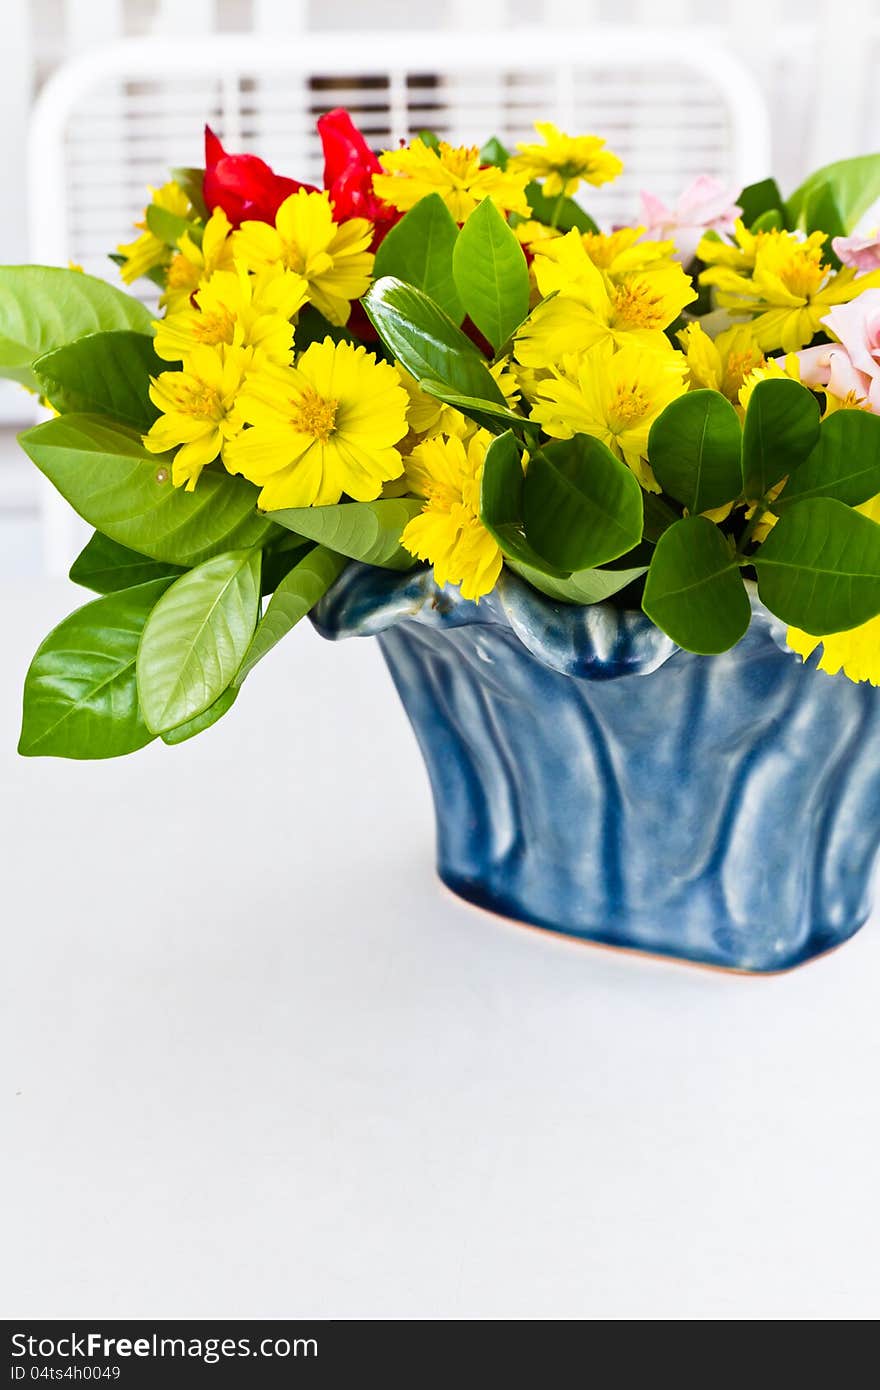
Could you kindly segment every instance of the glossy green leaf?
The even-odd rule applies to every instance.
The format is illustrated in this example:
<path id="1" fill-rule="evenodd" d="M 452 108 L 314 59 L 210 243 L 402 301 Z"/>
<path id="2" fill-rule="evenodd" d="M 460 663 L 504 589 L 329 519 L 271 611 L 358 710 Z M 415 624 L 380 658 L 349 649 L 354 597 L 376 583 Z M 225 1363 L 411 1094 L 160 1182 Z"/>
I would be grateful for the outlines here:
<path id="1" fill-rule="evenodd" d="M 753 234 L 761 232 L 783 230 L 785 226 L 785 217 L 783 212 L 777 209 L 768 209 L 752 222 L 750 229 Z"/>
<path id="2" fill-rule="evenodd" d="M 62 413 L 81 412 L 98 414 L 143 432 L 148 431 L 159 412 L 149 397 L 150 377 L 169 369 L 169 365 L 155 355 L 152 336 L 127 330 L 118 330 L 85 336 L 37 359 L 32 367 L 42 391 L 54 408 Z"/>
<path id="3" fill-rule="evenodd" d="M 643 497 L 644 515 L 643 539 L 646 543 L 655 544 L 663 533 L 680 518 L 678 512 L 655 493 L 645 493 Z"/>
<path id="4" fill-rule="evenodd" d="M 642 606 L 648 617 L 680 646 L 692 652 L 708 655 L 720 653 L 735 645 L 746 631 L 750 620 L 750 604 L 737 560 L 723 534 L 705 517 L 693 516 L 679 520 L 663 534 L 657 544 L 646 581 Z"/>
<path id="5" fill-rule="evenodd" d="M 465 314 L 453 274 L 453 254 L 459 233 L 457 225 L 439 194 L 433 193 L 417 202 L 386 235 L 377 250 L 373 273 L 374 277 L 392 276 L 421 290 L 443 309 L 455 323 L 460 323 Z"/>
<path id="6" fill-rule="evenodd" d="M 823 259 L 838 269 L 841 263 L 832 246 L 832 239 L 847 234 L 843 217 L 830 184 L 825 182 L 810 190 L 804 201 L 803 218 L 806 232 L 822 231 L 826 234 L 827 240 L 823 247 Z"/>
<path id="7" fill-rule="evenodd" d="M 387 275 L 374 283 L 362 301 L 365 309 L 386 347 L 418 381 L 426 378 L 440 384 L 451 392 L 506 408 L 505 397 L 490 373 L 484 358 L 474 344 L 431 299 L 421 291 Z"/>
<path id="8" fill-rule="evenodd" d="M 201 244 L 202 230 L 192 221 L 152 203 L 146 209 L 146 222 L 150 231 L 170 248 L 177 249 L 180 237 L 186 234 L 197 244 Z"/>
<path id="9" fill-rule="evenodd" d="M 523 492 L 523 519 L 526 538 L 538 553 L 556 569 L 572 572 L 596 567 L 633 549 L 641 540 L 644 515 L 641 490 L 632 472 L 599 439 L 577 434 L 570 440 L 547 444 L 530 459 Z"/>
<path id="10" fill-rule="evenodd" d="M 360 503 L 354 502 L 323 506 L 284 510 L 271 513 L 273 520 L 299 535 L 314 541 L 341 555 L 380 567 L 396 570 L 408 570 L 417 562 L 399 543 L 401 533 L 408 522 L 421 511 L 423 504 L 419 499 L 395 498 Z"/>
<path id="11" fill-rule="evenodd" d="M 38 386 L 31 370 L 34 361 L 49 352 L 86 335 L 108 330 L 129 329 L 143 333 L 152 333 L 152 314 L 140 301 L 99 279 L 68 269 L 37 266 L 0 266 L 0 376 L 13 378 L 34 389 Z"/>
<path id="12" fill-rule="evenodd" d="M 465 396 L 450 390 L 439 382 L 425 378 L 419 383 L 422 390 L 458 410 L 492 433 L 499 434 L 511 429 L 521 434 L 536 436 L 540 434 L 540 426 L 507 407 Z"/>
<path id="13" fill-rule="evenodd" d="M 99 594 L 105 594 L 131 588 L 159 578 L 175 578 L 184 571 L 179 567 L 163 561 L 155 561 L 121 545 L 96 531 L 73 563 L 69 576 L 72 581 Z"/>
<path id="14" fill-rule="evenodd" d="M 135 672 L 138 645 L 149 614 L 171 582 L 167 577 L 92 601 L 69 616 L 50 633 L 36 653 L 26 677 L 24 695 L 24 717 L 18 752 L 26 756 L 54 756 L 78 759 L 99 759 L 119 756 L 135 751 L 150 742 L 152 737 L 139 710 Z"/>
<path id="15" fill-rule="evenodd" d="M 746 227 L 751 229 L 757 220 L 768 213 L 778 213 L 781 219 L 785 214 L 785 204 L 776 181 L 770 177 L 744 187 L 736 200 L 737 204 L 741 209 L 741 219 Z"/>
<path id="16" fill-rule="evenodd" d="M 820 412 L 817 400 L 809 390 L 793 380 L 773 379 L 760 382 L 754 389 L 749 401 L 743 429 L 742 460 L 744 492 L 749 501 L 761 499 L 771 487 L 802 464 L 817 443 L 819 436 Z"/>
<path id="17" fill-rule="evenodd" d="M 183 166 L 172 168 L 170 172 L 173 179 L 185 192 L 191 204 L 196 215 L 206 220 L 209 215 L 204 199 L 203 185 L 204 181 L 204 169 L 200 168 Z"/>
<path id="18" fill-rule="evenodd" d="M 851 506 L 856 506 L 880 494 L 880 417 L 858 409 L 840 409 L 821 422 L 818 442 L 806 460 L 797 470 L 772 506 L 774 512 L 781 514 L 794 504 L 811 497 L 832 497 Z"/>
<path id="19" fill-rule="evenodd" d="M 299 311 L 296 321 L 295 338 L 297 355 L 301 353 L 314 342 L 322 342 L 328 337 L 334 342 L 345 342 L 356 343 L 357 339 L 344 327 L 330 324 L 313 305 L 307 304 Z"/>
<path id="20" fill-rule="evenodd" d="M 547 225 L 552 225 L 564 232 L 575 228 L 582 232 L 598 233 L 600 229 L 597 224 L 574 199 L 567 197 L 560 199 L 546 197 L 539 183 L 533 182 L 526 187 L 526 197 L 530 206 L 532 218 Z"/>
<path id="21" fill-rule="evenodd" d="M 149 729 L 158 734 L 168 732 L 208 711 L 232 682 L 248 650 L 258 618 L 260 594 L 260 553 L 252 550 L 236 550 L 214 557 L 177 579 L 158 602 L 144 629 L 137 657 L 137 684 L 142 714 Z"/>
<path id="22" fill-rule="evenodd" d="M 482 473 L 480 497 L 480 518 L 505 555 L 539 571 L 548 571 L 564 578 L 566 573 L 547 564 L 526 539 L 523 528 L 523 512 L 524 476 L 521 451 L 512 432 L 508 431 L 494 440 L 487 451 Z"/>
<path id="23" fill-rule="evenodd" d="M 851 232 L 861 217 L 880 197 L 880 154 L 871 154 L 842 160 L 820 168 L 805 180 L 787 201 L 789 225 L 804 229 L 808 199 L 816 190 L 827 184 L 834 199 L 847 232 Z"/>
<path id="24" fill-rule="evenodd" d="M 647 565 L 625 569 L 587 569 L 574 573 L 567 578 L 556 578 L 540 570 L 516 561 L 509 561 L 510 568 L 535 588 L 552 599 L 574 605 L 590 605 L 604 601 L 640 578 L 647 572 Z"/>
<path id="25" fill-rule="evenodd" d="M 262 618 L 259 623 L 244 660 L 234 680 L 234 685 L 238 688 L 253 668 L 315 605 L 331 586 L 349 563 L 348 559 L 318 545 L 293 567 L 277 587 Z"/>
<path id="26" fill-rule="evenodd" d="M 166 745 L 174 746 L 187 741 L 210 728 L 222 718 L 234 704 L 238 694 L 238 686 L 229 686 L 207 710 L 178 726 L 162 733 L 161 738 Z"/>
<path id="27" fill-rule="evenodd" d="M 269 519 L 256 511 L 257 490 L 242 479 L 232 477 L 218 469 L 205 469 L 193 493 L 172 486 L 170 457 L 150 455 L 143 447 L 138 433 L 91 415 L 72 414 L 47 421 L 20 435 L 22 448 L 82 518 L 111 539 L 151 558 L 189 566 L 224 551 L 245 546 L 261 546 L 277 531 Z"/>
<path id="28" fill-rule="evenodd" d="M 816 636 L 855 628 L 880 613 L 880 525 L 832 498 L 812 498 L 801 501 L 782 515 L 752 559 L 757 575 L 759 595 L 768 608 L 780 619 Z"/>
<path id="29" fill-rule="evenodd" d="M 738 415 L 728 400 L 716 391 L 700 389 L 681 396 L 664 409 L 651 427 L 648 448 L 649 461 L 656 477 L 664 491 L 682 503 L 694 514 L 715 508 L 738 497 L 742 489 L 741 462 L 742 433 Z"/>
<path id="30" fill-rule="evenodd" d="M 522 246 L 491 198 L 484 198 L 462 227 L 454 248 L 453 260 L 455 280 L 465 312 L 497 352 L 528 314 L 530 286 L 528 268 Z"/>
<path id="31" fill-rule="evenodd" d="M 485 143 L 480 150 L 480 164 L 485 165 L 491 165 L 505 170 L 510 156 L 508 151 L 498 137 L 492 136 Z"/>

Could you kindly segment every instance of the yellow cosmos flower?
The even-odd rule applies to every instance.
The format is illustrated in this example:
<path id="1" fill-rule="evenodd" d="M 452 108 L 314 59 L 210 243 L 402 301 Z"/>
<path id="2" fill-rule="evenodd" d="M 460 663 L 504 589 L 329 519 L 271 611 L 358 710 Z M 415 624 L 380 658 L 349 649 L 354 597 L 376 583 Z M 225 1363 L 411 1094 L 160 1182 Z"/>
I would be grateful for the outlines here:
<path id="1" fill-rule="evenodd" d="M 201 344 L 213 347 L 235 346 L 250 349 L 252 365 L 265 361 L 289 365 L 295 332 L 291 319 L 306 300 L 307 286 L 305 280 L 291 272 L 270 270 L 254 277 L 240 269 L 236 272 L 218 271 L 195 293 L 195 307 L 185 307 L 156 322 L 155 350 L 158 356 L 169 361 L 184 360 L 194 347 Z"/>
<path id="2" fill-rule="evenodd" d="M 564 356 L 586 350 L 606 340 L 621 345 L 635 340 L 651 351 L 673 350 L 662 333 L 697 296 L 690 278 L 676 261 L 621 276 L 619 283 L 614 283 L 590 260 L 579 232 L 573 231 L 560 238 L 537 247 L 533 268 L 542 296 L 554 295 L 535 309 L 516 337 L 515 356 L 522 365 L 536 367 L 558 364 Z"/>
<path id="3" fill-rule="evenodd" d="M 593 264 L 605 272 L 611 280 L 616 282 L 637 271 L 647 271 L 676 263 L 674 257 L 674 242 L 670 240 L 659 241 L 641 240 L 645 231 L 644 227 L 622 227 L 610 233 L 582 233 L 581 240 L 587 255 Z"/>
<path id="4" fill-rule="evenodd" d="M 805 659 L 821 644 L 824 649 L 817 668 L 833 676 L 841 672 L 855 682 L 867 681 L 874 685 L 880 685 L 880 615 L 848 631 L 817 637 L 792 627 L 788 629 L 786 640 L 789 647 Z M 880 522 L 880 495 L 855 508 L 875 522 Z"/>
<path id="5" fill-rule="evenodd" d="M 173 310 L 188 304 L 193 293 L 218 270 L 229 271 L 235 268 L 230 237 L 232 227 L 223 209 L 216 208 L 205 225 L 200 245 L 195 242 L 187 231 L 178 239 L 178 250 L 172 257 L 166 274 L 166 287 L 160 299 L 160 305 Z"/>
<path id="6" fill-rule="evenodd" d="M 613 180 L 622 172 L 623 166 L 619 158 L 605 148 L 606 141 L 594 135 L 572 137 L 563 133 L 551 122 L 537 122 L 534 127 L 544 143 L 518 143 L 516 147 L 519 153 L 509 160 L 507 168 L 509 172 L 523 175 L 527 181 L 543 180 L 542 192 L 549 198 L 574 195 L 582 181 L 597 186 Z"/>
<path id="7" fill-rule="evenodd" d="M 400 363 L 395 362 L 400 384 L 407 393 L 407 423 L 413 445 L 421 439 L 430 438 L 442 433 L 461 437 L 466 434 L 470 422 L 461 412 L 422 390 L 416 379 L 402 367 Z"/>
<path id="8" fill-rule="evenodd" d="M 762 238 L 768 234 L 763 232 L 753 233 L 747 228 L 741 219 L 736 219 L 734 226 L 734 239 L 733 243 L 713 231 L 704 235 L 697 246 L 696 255 L 708 268 L 719 267 L 731 269 L 744 274 L 754 267 L 758 247 Z"/>
<path id="9" fill-rule="evenodd" d="M 242 349 L 230 348 L 223 352 L 199 345 L 189 354 L 185 370 L 164 372 L 151 381 L 150 397 L 162 413 L 143 440 L 144 445 L 152 454 L 177 449 L 172 466 L 172 483 L 192 492 L 204 467 L 218 457 L 242 426 L 242 420 L 236 408 L 249 358 Z"/>
<path id="10" fill-rule="evenodd" d="M 518 222 L 513 229 L 519 241 L 526 249 L 530 250 L 537 244 L 546 240 L 558 238 L 563 235 L 561 230 L 532 219 L 525 219 Z"/>
<path id="11" fill-rule="evenodd" d="M 415 449 L 406 464 L 406 477 L 412 492 L 426 499 L 422 512 L 408 523 L 401 536 L 401 543 L 414 557 L 432 563 L 437 584 L 460 584 L 462 597 L 476 601 L 494 588 L 502 568 L 502 552 L 479 518 L 480 485 L 486 453 L 492 438 L 486 430 L 477 430 L 466 443 L 456 437 L 439 437 L 425 441 Z"/>
<path id="12" fill-rule="evenodd" d="M 676 335 L 686 356 L 691 387 L 712 389 L 721 392 L 735 404 L 745 379 L 754 369 L 765 365 L 765 357 L 755 341 L 750 326 L 740 325 L 723 331 L 713 340 L 705 331 L 699 322 L 693 322 Z"/>
<path id="13" fill-rule="evenodd" d="M 269 366 L 250 375 L 238 403 L 242 416 L 251 426 L 231 441 L 224 451 L 224 463 L 231 472 L 240 473 L 262 488 L 258 505 L 267 510 L 337 503 L 343 494 L 364 502 L 378 497 L 385 481 L 398 477 L 404 469 L 401 454 L 395 446 L 406 434 L 407 397 L 394 368 L 360 347 L 327 339 L 309 346 L 294 367 Z"/>
<path id="14" fill-rule="evenodd" d="M 746 374 L 738 394 L 739 405 L 745 412 L 755 388 L 760 382 L 767 380 L 782 379 L 801 380 L 799 359 L 795 353 L 789 353 L 783 359 L 775 358 L 766 359 Z"/>
<path id="15" fill-rule="evenodd" d="M 822 258 L 826 234 L 817 231 L 803 239 L 783 230 L 761 233 L 757 242 L 754 265 L 749 275 L 723 265 L 716 265 L 701 274 L 700 282 L 716 287 L 717 303 L 732 314 L 753 316 L 752 330 L 757 343 L 765 352 L 778 347 L 790 353 L 806 346 L 822 327 L 822 319 L 833 305 L 848 302 L 866 289 L 880 286 L 880 270 L 859 276 L 855 268 L 846 268 L 836 273 Z"/>
<path id="16" fill-rule="evenodd" d="M 120 266 L 120 274 L 125 284 L 130 284 L 154 269 L 169 263 L 172 256 L 172 250 L 148 228 L 145 211 L 142 220 L 134 224 L 142 234 L 130 243 L 117 245 L 117 252 L 126 259 Z M 160 208 L 180 217 L 190 217 L 192 210 L 188 197 L 182 188 L 171 180 L 158 189 L 150 187 L 152 202 Z"/>
<path id="17" fill-rule="evenodd" d="M 489 196 L 503 214 L 514 212 L 527 217 L 531 209 L 524 193 L 528 178 L 491 166 L 481 166 L 478 147 L 453 147 L 442 141 L 435 150 L 418 138 L 405 148 L 381 154 L 380 162 L 386 173 L 373 175 L 373 188 L 378 197 L 400 211 L 407 211 L 422 198 L 432 193 L 439 193 L 456 223 L 463 224 L 481 201 Z"/>
<path id="18" fill-rule="evenodd" d="M 247 221 L 231 236 L 234 254 L 249 270 L 259 272 L 273 266 L 295 272 L 308 283 L 308 298 L 330 323 L 342 327 L 349 318 L 352 301 L 359 299 L 369 287 L 374 258 L 369 249 L 372 236 L 372 224 L 364 218 L 353 218 L 341 223 L 334 222 L 329 195 L 300 189 L 285 200 L 278 209 L 274 228 L 265 222 Z"/>
<path id="19" fill-rule="evenodd" d="M 660 491 L 646 460 L 650 426 L 664 408 L 685 391 L 686 360 L 676 350 L 660 353 L 647 352 L 638 345 L 629 345 L 616 352 L 607 340 L 585 353 L 564 360 L 563 371 L 539 383 L 531 416 L 552 437 L 566 439 L 579 432 L 599 438 L 624 460 L 647 491 Z"/>

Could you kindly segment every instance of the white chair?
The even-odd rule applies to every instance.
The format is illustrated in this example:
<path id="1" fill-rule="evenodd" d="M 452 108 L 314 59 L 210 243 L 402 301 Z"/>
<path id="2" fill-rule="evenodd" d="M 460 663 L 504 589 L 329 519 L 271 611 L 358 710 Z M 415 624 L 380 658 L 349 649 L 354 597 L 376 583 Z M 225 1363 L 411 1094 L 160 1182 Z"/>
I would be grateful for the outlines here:
<path id="1" fill-rule="evenodd" d="M 30 192 L 31 259 L 48 264 L 80 263 L 90 273 L 116 278 L 106 254 L 123 239 L 145 203 L 145 186 L 163 181 L 170 166 L 202 164 L 202 125 L 207 119 L 233 151 L 256 151 L 282 172 L 321 183 L 321 152 L 314 119 L 337 104 L 348 107 L 374 148 L 390 148 L 426 127 L 455 143 L 477 143 L 494 134 L 507 144 L 530 137 L 534 119 L 550 119 L 571 132 L 596 132 L 622 157 L 626 171 L 616 183 L 588 193 L 590 210 L 607 224 L 637 216 L 639 190 L 644 188 L 671 202 L 699 172 L 713 173 L 737 188 L 770 172 L 769 122 L 764 100 L 750 72 L 721 48 L 699 39 L 682 44 L 673 31 L 603 28 L 589 29 L 459 35 L 453 33 L 307 34 L 277 42 L 245 35 L 121 41 L 63 65 L 47 83 L 34 109 L 29 142 Z M 62 500 L 47 490 L 44 505 L 46 563 L 51 573 L 63 572 L 70 563 L 80 533 Z"/>

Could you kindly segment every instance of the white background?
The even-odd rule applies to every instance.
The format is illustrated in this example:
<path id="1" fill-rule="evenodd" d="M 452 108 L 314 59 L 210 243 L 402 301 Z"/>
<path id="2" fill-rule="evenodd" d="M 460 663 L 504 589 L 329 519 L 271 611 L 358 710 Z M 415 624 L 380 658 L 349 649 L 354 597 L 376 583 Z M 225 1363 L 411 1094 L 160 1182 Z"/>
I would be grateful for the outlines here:
<path id="1" fill-rule="evenodd" d="M 507 924 L 456 901 L 434 879 L 428 779 L 373 640 L 326 644 L 304 627 L 251 676 L 234 711 L 210 733 L 174 750 L 154 746 L 126 761 L 93 765 L 17 759 L 11 742 L 26 663 L 45 631 L 73 605 L 66 585 L 43 585 L 25 596 L 2 592 L 3 676 L 0 682 L 0 844 L 4 917 L 0 982 L 4 1269 L 0 1303 L 7 1317 L 352 1317 L 666 1319 L 870 1319 L 880 1309 L 878 1121 L 880 934 L 873 923 L 837 953 L 785 977 L 752 980 L 617 955 Z"/>

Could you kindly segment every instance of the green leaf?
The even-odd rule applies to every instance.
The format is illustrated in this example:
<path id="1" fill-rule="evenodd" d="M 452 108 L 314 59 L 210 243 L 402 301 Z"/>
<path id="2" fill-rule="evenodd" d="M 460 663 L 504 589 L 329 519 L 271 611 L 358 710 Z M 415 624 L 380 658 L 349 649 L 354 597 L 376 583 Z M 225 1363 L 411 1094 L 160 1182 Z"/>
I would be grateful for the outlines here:
<path id="1" fill-rule="evenodd" d="M 749 500 L 762 499 L 771 487 L 802 464 L 814 447 L 819 437 L 820 412 L 817 400 L 810 391 L 795 381 L 772 379 L 757 383 L 750 398 L 744 423 L 742 456 L 744 493 Z"/>
<path id="2" fill-rule="evenodd" d="M 509 153 L 498 137 L 493 136 L 481 147 L 479 155 L 481 165 L 492 165 L 501 169 L 505 170 L 509 159 Z"/>
<path id="3" fill-rule="evenodd" d="M 277 532 L 269 519 L 255 510 L 257 490 L 245 481 L 218 470 L 206 469 L 192 494 L 171 485 L 169 456 L 151 456 L 143 447 L 138 434 L 95 416 L 72 414 L 47 421 L 20 435 L 20 442 L 26 453 L 80 516 L 106 536 L 149 557 L 181 565 L 193 565 L 231 548 L 262 545 Z"/>
<path id="4" fill-rule="evenodd" d="M 762 545 L 751 558 L 757 574 L 759 595 L 769 609 L 784 621 L 816 636 L 852 629 L 880 614 L 880 525 L 832 498 L 810 498 L 800 502 L 782 515 Z"/>
<path id="5" fill-rule="evenodd" d="M 146 209 L 146 222 L 149 229 L 157 238 L 171 248 L 176 250 L 181 236 L 187 234 L 197 245 L 201 244 L 203 230 L 192 221 L 152 203 Z"/>
<path id="6" fill-rule="evenodd" d="M 544 196 L 540 183 L 534 182 L 525 187 L 526 197 L 531 209 L 531 218 L 547 225 L 554 225 L 563 232 L 576 228 L 582 232 L 598 233 L 600 229 L 597 224 L 574 199 L 566 197 L 561 200 Z"/>
<path id="7" fill-rule="evenodd" d="M 357 343 L 357 340 L 346 328 L 330 324 L 313 305 L 305 305 L 299 312 L 296 320 L 295 339 L 297 355 L 301 353 L 314 342 L 323 342 L 328 336 L 334 343 L 342 342 Z"/>
<path id="8" fill-rule="evenodd" d="M 148 430 L 159 413 L 149 396 L 150 377 L 168 369 L 169 365 L 155 355 L 152 336 L 127 330 L 119 330 L 88 335 L 38 358 L 33 365 L 34 374 L 51 405 L 61 413 L 84 412 L 99 414 L 143 432 Z"/>
<path id="9" fill-rule="evenodd" d="M 828 239 L 823 248 L 823 259 L 839 269 L 840 262 L 831 244 L 832 238 L 846 234 L 846 229 L 841 212 L 830 184 L 825 182 L 810 190 L 805 199 L 803 217 L 806 232 L 821 231 L 826 233 Z"/>
<path id="10" fill-rule="evenodd" d="M 518 561 L 509 561 L 510 568 L 535 588 L 552 599 L 566 603 L 580 606 L 596 604 L 605 600 L 643 576 L 648 571 L 646 566 L 624 569 L 586 569 L 560 579 Z"/>
<path id="11" fill-rule="evenodd" d="M 387 275 L 373 283 L 362 302 L 371 321 L 388 349 L 417 381 L 427 378 L 460 395 L 506 407 L 505 398 L 489 371 L 484 358 L 473 343 L 432 300 L 421 291 Z"/>
<path id="12" fill-rule="evenodd" d="M 166 733 L 206 712 L 230 685 L 249 647 L 258 617 L 260 596 L 260 553 L 252 550 L 238 550 L 219 555 L 180 577 L 159 600 L 144 629 L 137 656 L 137 687 L 145 724 L 156 734 Z"/>
<path id="13" fill-rule="evenodd" d="M 490 197 L 484 198 L 463 226 L 454 247 L 453 264 L 456 284 L 466 313 L 497 352 L 528 314 L 530 287 L 528 268 L 523 248 Z"/>
<path id="14" fill-rule="evenodd" d="M 432 130 L 426 128 L 419 131 L 416 137 L 432 150 L 438 150 L 440 142 L 437 134 Z"/>
<path id="15" fill-rule="evenodd" d="M 824 166 L 807 178 L 787 201 L 788 225 L 804 229 L 806 220 L 808 198 L 823 185 L 827 185 L 836 204 L 846 232 L 851 232 L 861 217 L 880 196 L 880 153 L 850 158 Z"/>
<path id="16" fill-rule="evenodd" d="M 277 588 L 257 628 L 246 655 L 233 683 L 237 689 L 253 668 L 315 605 L 331 586 L 349 563 L 347 558 L 318 545 L 313 549 L 286 575 Z"/>
<path id="17" fill-rule="evenodd" d="M 737 413 L 728 400 L 716 391 L 701 389 L 682 395 L 665 408 L 651 427 L 648 446 L 649 461 L 657 479 L 666 493 L 685 505 L 693 515 L 718 507 L 738 497 L 742 488 L 741 467 L 742 433 Z"/>
<path id="18" fill-rule="evenodd" d="M 69 616 L 51 632 L 38 649 L 26 677 L 24 695 L 24 718 L 18 752 L 26 756 L 56 756 L 77 759 L 111 758 L 133 752 L 152 741 L 139 709 L 134 666 L 141 634 L 151 611 L 171 581 L 166 578 L 94 600 Z"/>
<path id="19" fill-rule="evenodd" d="M 393 498 L 360 503 L 355 502 L 277 511 L 270 514 L 275 522 L 347 558 L 394 570 L 408 570 L 418 562 L 400 544 L 400 536 L 407 523 L 423 509 L 422 500 L 409 498 Z"/>
<path id="20" fill-rule="evenodd" d="M 777 209 L 769 209 L 757 217 L 751 225 L 750 230 L 753 234 L 764 232 L 784 229 L 785 225 L 784 213 Z"/>
<path id="21" fill-rule="evenodd" d="M 203 187 L 204 181 L 204 169 L 200 168 L 182 166 L 173 168 L 171 172 L 171 177 L 184 191 L 197 215 L 205 221 L 209 215 L 204 199 Z"/>
<path id="22" fill-rule="evenodd" d="M 597 438 L 576 434 L 571 440 L 547 444 L 530 459 L 523 492 L 523 520 L 527 540 L 542 557 L 559 570 L 570 572 L 593 568 L 632 550 L 641 540 L 644 515 L 641 490 L 632 472 Z"/>
<path id="23" fill-rule="evenodd" d="M 421 290 L 443 309 L 457 325 L 465 315 L 453 274 L 453 254 L 459 233 L 457 225 L 439 194 L 433 193 L 417 202 L 387 234 L 377 250 L 373 273 L 375 279 L 390 275 Z"/>
<path id="24" fill-rule="evenodd" d="M 750 605 L 737 560 L 724 536 L 706 517 L 692 516 L 678 521 L 659 538 L 647 577 L 642 606 L 648 617 L 680 646 L 695 653 L 709 655 L 720 653 L 735 645 L 746 631 L 750 620 Z"/>
<path id="25" fill-rule="evenodd" d="M 0 267 L 0 376 L 9 377 L 37 390 L 37 384 L 30 368 L 34 361 L 49 352 L 86 335 L 108 330 L 129 329 L 143 333 L 152 333 L 152 314 L 140 301 L 101 280 L 73 270 L 38 266 Z"/>
<path id="26" fill-rule="evenodd" d="M 207 710 L 173 729 L 162 733 L 161 738 L 166 745 L 173 746 L 184 742 L 213 726 L 232 707 L 238 695 L 238 687 L 230 685 Z"/>
<path id="27" fill-rule="evenodd" d="M 646 543 L 656 544 L 662 534 L 680 518 L 678 512 L 671 507 L 659 496 L 655 493 L 646 493 L 643 495 L 644 521 L 643 538 Z"/>
<path id="28" fill-rule="evenodd" d="M 165 562 L 152 560 L 112 540 L 96 531 L 73 563 L 69 576 L 72 581 L 99 594 L 115 592 L 138 586 L 158 578 L 174 578 L 184 571 L 179 567 Z"/>
<path id="29" fill-rule="evenodd" d="M 521 453 L 512 432 L 508 431 L 494 440 L 487 451 L 482 472 L 480 498 L 480 518 L 505 555 L 535 570 L 553 573 L 564 579 L 566 572 L 547 564 L 525 538 L 522 516 L 523 512 L 524 477 Z"/>
<path id="30" fill-rule="evenodd" d="M 752 229 L 756 221 L 768 213 L 779 214 L 780 220 L 784 217 L 785 205 L 779 187 L 774 179 L 767 178 L 744 187 L 736 201 L 742 210 L 741 219 L 747 228 Z"/>
<path id="31" fill-rule="evenodd" d="M 810 497 L 831 497 L 854 507 L 880 494 L 880 417 L 859 409 L 840 409 L 821 422 L 818 443 L 787 484 L 780 497 L 771 504 L 774 512 L 781 514 L 792 505 Z"/>
<path id="32" fill-rule="evenodd" d="M 541 428 L 534 422 L 516 413 L 507 407 L 465 396 L 450 390 L 441 383 L 425 377 L 419 384 L 423 391 L 454 407 L 484 428 L 495 434 L 499 434 L 511 429 L 516 429 L 519 433 L 537 437 Z"/>

